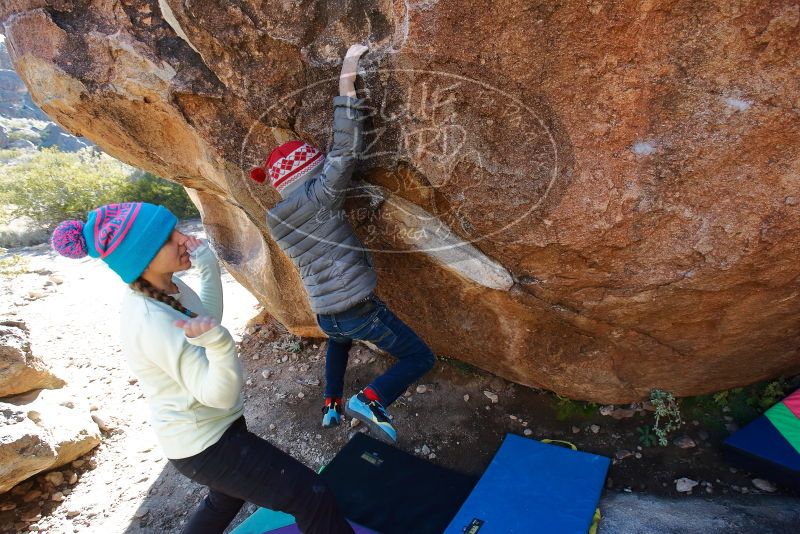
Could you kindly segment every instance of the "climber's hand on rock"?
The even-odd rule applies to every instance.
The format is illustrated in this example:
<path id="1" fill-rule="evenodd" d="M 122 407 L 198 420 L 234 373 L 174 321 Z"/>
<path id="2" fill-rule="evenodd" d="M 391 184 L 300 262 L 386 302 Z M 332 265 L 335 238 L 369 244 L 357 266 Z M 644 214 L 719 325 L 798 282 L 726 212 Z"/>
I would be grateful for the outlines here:
<path id="1" fill-rule="evenodd" d="M 348 50 L 343 60 L 340 78 L 340 95 L 356 97 L 354 84 L 357 74 L 358 63 L 361 56 L 368 50 L 367 46 L 360 44 L 353 44 Z"/>
<path id="2" fill-rule="evenodd" d="M 368 51 L 368 46 L 357 43 L 350 46 L 345 55 L 345 61 L 353 61 L 357 63 L 361 56 Z"/>

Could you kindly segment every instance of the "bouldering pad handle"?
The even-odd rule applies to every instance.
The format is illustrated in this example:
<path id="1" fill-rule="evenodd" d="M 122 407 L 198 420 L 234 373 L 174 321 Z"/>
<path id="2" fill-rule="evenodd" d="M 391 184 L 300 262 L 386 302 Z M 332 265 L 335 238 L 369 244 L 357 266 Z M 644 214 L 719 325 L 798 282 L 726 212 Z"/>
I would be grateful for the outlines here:
<path id="1" fill-rule="evenodd" d="M 543 439 L 539 441 L 547 444 L 560 444 L 572 449 L 573 451 L 577 451 L 578 450 L 576 446 L 572 443 L 567 441 L 561 440 L 547 439 Z"/>

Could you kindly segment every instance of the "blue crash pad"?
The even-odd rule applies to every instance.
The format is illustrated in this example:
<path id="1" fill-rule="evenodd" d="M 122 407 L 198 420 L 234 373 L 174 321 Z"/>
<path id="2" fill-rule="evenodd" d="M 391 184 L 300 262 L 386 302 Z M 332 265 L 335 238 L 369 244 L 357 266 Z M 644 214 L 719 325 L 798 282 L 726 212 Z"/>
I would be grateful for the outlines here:
<path id="1" fill-rule="evenodd" d="M 446 530 L 444 534 L 528 534 L 533 532 L 586 534 L 592 523 L 610 463 L 608 458 L 589 453 L 572 450 L 509 434 L 505 439 L 489 466 Z"/>

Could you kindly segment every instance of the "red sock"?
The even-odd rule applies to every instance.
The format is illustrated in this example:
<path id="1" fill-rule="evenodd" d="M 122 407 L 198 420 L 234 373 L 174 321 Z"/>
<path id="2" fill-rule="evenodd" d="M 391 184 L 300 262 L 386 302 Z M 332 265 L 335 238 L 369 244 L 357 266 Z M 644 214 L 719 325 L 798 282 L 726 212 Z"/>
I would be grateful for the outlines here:
<path id="1" fill-rule="evenodd" d="M 367 400 L 380 402 L 380 400 L 376 392 L 369 386 L 365 388 L 364 387 L 363 392 L 368 399 Z"/>
<path id="2" fill-rule="evenodd" d="M 329 406 L 334 402 L 335 402 L 341 405 L 341 397 L 326 397 L 325 402 L 325 406 Z"/>

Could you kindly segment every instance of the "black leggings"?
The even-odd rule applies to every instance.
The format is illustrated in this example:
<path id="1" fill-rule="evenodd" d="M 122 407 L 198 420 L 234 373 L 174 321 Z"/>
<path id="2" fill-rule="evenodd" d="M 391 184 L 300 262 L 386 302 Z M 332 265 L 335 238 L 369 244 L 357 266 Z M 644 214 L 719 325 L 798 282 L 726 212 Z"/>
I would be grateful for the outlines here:
<path id="1" fill-rule="evenodd" d="M 301 532 L 309 534 L 350 534 L 354 532 L 339 509 L 334 496 L 317 474 L 267 441 L 248 431 L 243 416 L 232 424 L 215 444 L 198 454 L 187 458 L 169 460 L 179 472 L 196 482 L 209 487 L 209 493 L 196 509 L 182 532 L 186 534 L 220 534 L 228 526 L 246 501 L 264 507 L 293 515 Z"/>

